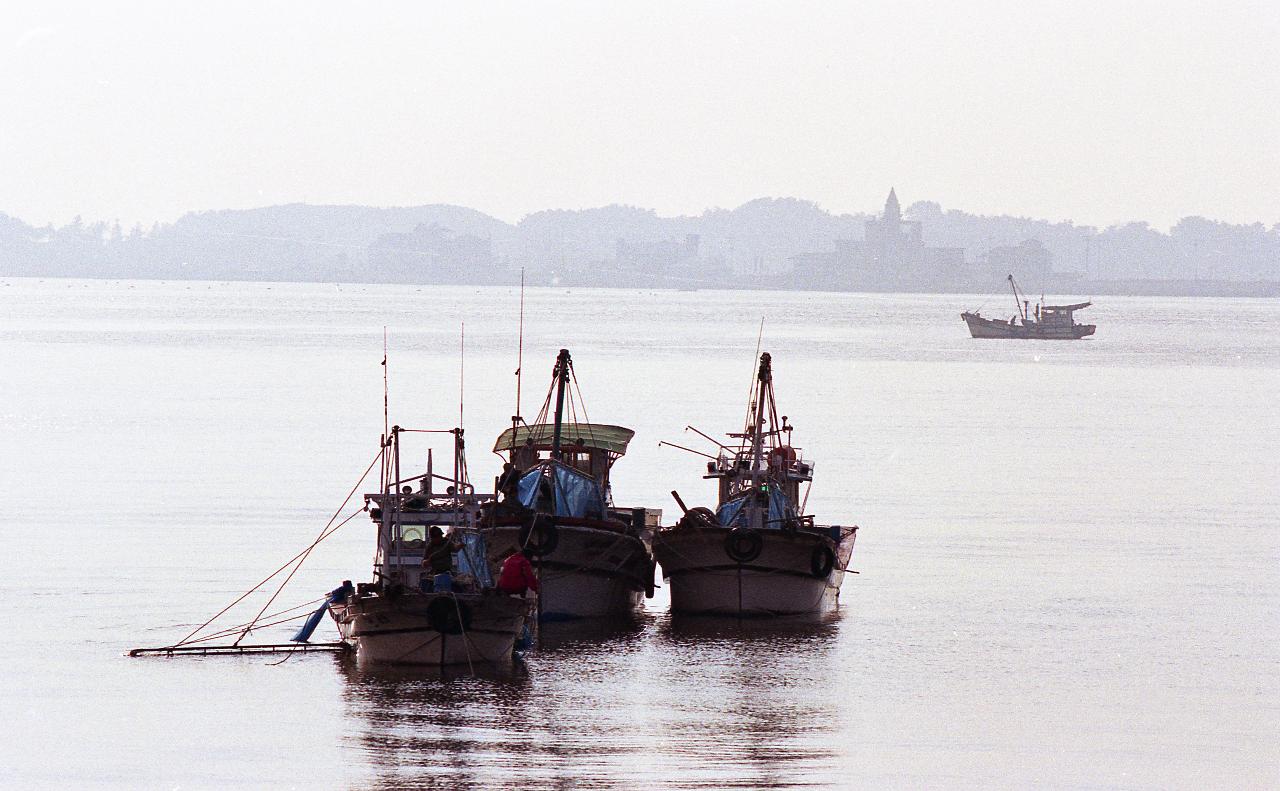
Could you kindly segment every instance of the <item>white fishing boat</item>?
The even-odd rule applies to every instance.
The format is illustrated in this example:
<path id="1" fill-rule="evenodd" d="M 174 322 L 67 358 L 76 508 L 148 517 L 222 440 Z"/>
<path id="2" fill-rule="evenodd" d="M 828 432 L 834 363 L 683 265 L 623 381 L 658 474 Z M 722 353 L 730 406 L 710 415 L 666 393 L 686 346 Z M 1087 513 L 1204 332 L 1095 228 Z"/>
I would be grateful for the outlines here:
<path id="1" fill-rule="evenodd" d="M 791 428 L 785 415 L 779 418 L 774 397 L 770 354 L 762 354 L 744 431 L 727 435 L 737 446 L 718 444 L 718 453 L 710 458 L 704 478 L 718 481 L 718 504 L 714 510 L 703 507 L 687 509 L 677 493 L 672 492 L 685 515 L 674 525 L 658 530 L 652 548 L 670 589 L 672 612 L 743 616 L 789 615 L 826 612 L 835 608 L 857 534 L 858 527 L 816 524 L 813 516 L 803 514 L 808 492 L 801 500 L 800 484 L 811 484 L 814 466 L 791 444 Z"/>
<path id="2" fill-rule="evenodd" d="M 968 327 L 973 339 L 1038 339 L 1051 340 L 1080 339 L 1093 335 L 1097 325 L 1077 323 L 1074 319 L 1074 312 L 1092 306 L 1090 301 L 1066 305 L 1046 305 L 1043 298 L 1032 308 L 1029 300 L 1022 295 L 1011 273 L 1007 279 L 1015 297 L 1016 313 L 1007 320 L 982 317 L 978 311 L 961 313 L 961 317 Z"/>
<path id="3" fill-rule="evenodd" d="M 566 420 L 566 402 L 571 400 L 572 362 L 568 350 L 561 350 L 553 370 L 553 380 L 537 420 L 528 425 L 518 418 L 497 439 L 493 451 L 507 457 L 507 466 L 497 486 L 503 498 L 489 507 L 481 525 L 493 560 L 519 548 L 532 562 L 540 583 L 539 614 L 544 621 L 624 615 L 635 612 L 653 591 L 654 565 L 651 553 L 652 535 L 661 519 L 661 509 L 619 508 L 613 505 L 610 476 L 613 465 L 625 452 L 634 432 L 622 426 L 576 421 L 575 414 L 586 409 L 574 403 Z"/>
<path id="4" fill-rule="evenodd" d="M 534 597 L 504 595 L 495 589 L 484 535 L 478 528 L 482 508 L 494 498 L 476 494 L 467 479 L 462 429 L 445 432 L 416 432 L 396 426 L 390 429 L 380 492 L 365 495 L 366 505 L 378 532 L 372 582 L 359 584 L 346 595 L 334 596 L 328 608 L 343 640 L 355 647 L 359 661 L 394 664 L 465 665 L 509 661 L 536 605 Z M 400 444 L 404 433 L 451 433 L 455 444 L 452 476 L 434 474 L 429 453 L 426 473 L 402 479 L 400 472 Z M 451 571 L 446 581 L 423 564 L 435 545 L 431 543 L 433 528 L 438 528 L 452 551 Z M 436 492 L 436 483 L 449 484 L 444 493 Z"/>

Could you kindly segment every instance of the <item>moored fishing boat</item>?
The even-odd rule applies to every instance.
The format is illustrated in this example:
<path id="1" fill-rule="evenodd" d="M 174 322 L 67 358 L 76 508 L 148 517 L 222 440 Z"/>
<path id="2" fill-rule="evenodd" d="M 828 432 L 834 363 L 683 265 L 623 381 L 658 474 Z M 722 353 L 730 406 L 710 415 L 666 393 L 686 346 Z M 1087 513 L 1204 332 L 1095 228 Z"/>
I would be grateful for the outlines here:
<path id="1" fill-rule="evenodd" d="M 661 509 L 613 507 L 610 476 L 613 464 L 624 454 L 634 432 L 626 427 L 576 420 L 577 407 L 566 417 L 566 402 L 571 402 L 572 359 L 563 348 L 556 359 L 551 386 L 537 419 L 530 425 L 518 419 L 498 437 L 493 451 L 508 458 L 497 487 L 503 499 L 487 507 L 482 530 L 489 546 L 489 558 L 497 559 L 519 548 L 531 559 L 540 583 L 539 617 L 550 620 L 632 614 L 653 590 L 654 565 L 650 548 L 653 530 L 661 518 Z"/>
<path id="2" fill-rule="evenodd" d="M 856 539 L 857 526 L 821 525 L 802 512 L 806 499 L 800 499 L 799 484 L 812 482 L 813 464 L 803 459 L 790 440 L 792 429 L 785 416 L 778 417 L 774 395 L 770 354 L 762 354 L 744 431 L 727 435 L 737 441 L 736 448 L 719 444 L 719 453 L 708 462 L 705 478 L 718 480 L 718 507 L 687 509 L 677 493 L 672 492 L 684 513 L 676 525 L 660 529 L 654 538 L 653 551 L 670 586 L 672 612 L 744 616 L 818 613 L 834 609 Z"/>
<path id="3" fill-rule="evenodd" d="M 343 640 L 354 647 L 361 662 L 445 665 L 458 665 L 508 661 L 535 605 L 533 598 L 505 595 L 495 589 L 484 536 L 478 528 L 481 509 L 493 496 L 476 494 L 467 479 L 462 429 L 445 432 L 415 432 L 395 426 L 390 429 L 388 462 L 384 463 L 381 492 L 365 495 L 366 506 L 379 533 L 371 583 L 361 583 L 345 595 L 335 597 L 328 607 Z M 453 476 L 434 474 L 429 453 L 426 473 L 406 478 L 400 477 L 400 443 L 404 433 L 451 433 L 454 441 Z M 436 551 L 451 551 L 450 573 L 436 574 L 423 563 Z M 436 482 L 449 483 L 444 493 L 436 492 Z"/>
<path id="4" fill-rule="evenodd" d="M 1069 339 L 1080 339 L 1094 334 L 1097 325 L 1083 325 L 1074 321 L 1074 312 L 1091 306 L 1091 301 L 1066 305 L 1044 305 L 1043 300 L 1036 304 L 1033 313 L 1029 300 L 1022 296 L 1011 273 L 1007 279 L 1015 298 L 1017 313 L 1008 320 L 984 318 L 978 311 L 962 312 L 961 316 L 968 327 L 972 338 Z"/>

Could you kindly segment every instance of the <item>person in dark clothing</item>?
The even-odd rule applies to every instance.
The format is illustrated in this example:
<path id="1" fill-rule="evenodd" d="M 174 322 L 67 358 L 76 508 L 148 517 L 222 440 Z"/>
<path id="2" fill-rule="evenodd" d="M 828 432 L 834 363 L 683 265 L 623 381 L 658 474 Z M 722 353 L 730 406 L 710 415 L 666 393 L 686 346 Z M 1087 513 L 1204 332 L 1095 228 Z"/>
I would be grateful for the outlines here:
<path id="1" fill-rule="evenodd" d="M 463 548 L 461 542 L 446 537 L 440 527 L 433 525 L 430 529 L 430 538 L 424 550 L 423 568 L 429 570 L 431 575 L 431 590 L 437 592 L 450 592 L 452 588 L 453 553 Z"/>
<path id="2" fill-rule="evenodd" d="M 502 494 L 504 502 L 511 503 L 515 501 L 517 497 L 517 491 L 520 474 L 516 469 L 514 464 L 508 462 L 503 464 L 503 471 L 499 477 L 497 483 L 497 488 L 500 494 Z"/>

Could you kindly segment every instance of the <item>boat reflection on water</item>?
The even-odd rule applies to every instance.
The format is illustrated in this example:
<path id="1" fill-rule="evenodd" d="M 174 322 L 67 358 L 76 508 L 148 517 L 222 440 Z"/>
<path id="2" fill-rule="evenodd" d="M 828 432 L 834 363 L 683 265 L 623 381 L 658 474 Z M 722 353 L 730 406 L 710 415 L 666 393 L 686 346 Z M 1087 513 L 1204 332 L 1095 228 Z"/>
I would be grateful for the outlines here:
<path id="1" fill-rule="evenodd" d="M 562 653 L 583 650 L 593 651 L 614 649 L 622 650 L 643 636 L 655 621 L 651 616 L 638 614 L 632 617 L 588 619 L 542 623 L 539 627 L 536 651 L 536 663 L 541 664 L 543 660 L 555 657 Z"/>
<path id="2" fill-rule="evenodd" d="M 348 656 L 340 659 L 340 671 L 345 681 L 344 702 L 354 726 L 350 731 L 359 761 L 373 776 L 350 785 L 383 788 L 457 788 L 495 785 L 494 779 L 506 772 L 509 748 L 500 741 L 491 743 L 483 733 L 519 733 L 530 696 L 527 670 L 522 662 L 477 665 L 473 671 L 464 666 L 400 666 L 363 664 Z"/>
<path id="3" fill-rule="evenodd" d="M 447 668 L 379 669 L 342 661 L 353 746 L 374 773 L 366 784 L 379 787 L 496 787 L 545 788 L 616 783 L 619 777 L 631 778 L 635 787 L 783 787 L 797 784 L 838 784 L 851 752 L 845 715 L 855 691 L 838 665 L 839 613 L 818 618 L 760 620 L 656 616 L 613 625 L 586 622 L 543 625 L 542 648 L 508 667 Z"/>
<path id="4" fill-rule="evenodd" d="M 797 645 L 797 650 L 806 650 L 806 644 L 835 640 L 841 618 L 840 611 L 815 613 L 805 613 L 783 616 L 755 617 L 741 617 L 671 613 L 664 618 L 659 631 L 660 636 L 675 642 L 724 640 L 737 645 L 749 645 L 756 642 L 788 641 Z"/>

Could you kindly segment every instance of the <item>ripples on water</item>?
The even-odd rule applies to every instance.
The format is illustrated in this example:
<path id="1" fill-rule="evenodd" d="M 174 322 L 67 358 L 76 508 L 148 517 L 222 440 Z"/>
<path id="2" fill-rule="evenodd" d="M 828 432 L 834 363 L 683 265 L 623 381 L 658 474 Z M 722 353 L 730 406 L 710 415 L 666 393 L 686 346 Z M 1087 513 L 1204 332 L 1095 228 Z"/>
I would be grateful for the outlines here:
<path id="1" fill-rule="evenodd" d="M 842 752 L 838 743 L 842 700 L 834 693 L 836 618 L 785 623 L 675 619 L 666 616 L 645 619 L 629 628 L 556 624 L 544 626 L 541 647 L 529 660 L 509 667 L 431 671 L 360 668 L 354 659 L 339 660 L 348 684 L 345 696 L 353 719 L 361 724 L 356 740 L 378 768 L 374 786 L 597 785 L 629 778 L 632 784 L 759 788 L 837 783 Z"/>
<path id="2" fill-rule="evenodd" d="M 1099 334 L 1081 343 L 970 341 L 957 314 L 984 299 L 964 296 L 529 290 L 523 411 L 537 411 L 557 348 L 571 348 L 591 419 L 633 426 L 637 438 L 614 471 L 617 502 L 671 509 L 673 487 L 693 506 L 712 496 L 698 458 L 657 446 L 657 440 L 696 441 L 684 425 L 724 432 L 740 424 L 761 315 L 781 405 L 817 470 L 810 511 L 862 529 L 838 617 L 813 625 L 672 621 L 662 589 L 633 627 L 607 633 L 549 625 L 541 649 L 507 672 L 408 672 L 368 669 L 331 656 L 126 660 L 124 650 L 176 639 L 312 539 L 374 452 L 382 429 L 382 326 L 390 328 L 393 422 L 446 428 L 458 421 L 458 324 L 467 330 L 466 420 L 473 477 L 488 481 L 501 465 L 487 448 L 512 414 L 516 295 L 513 289 L 0 280 L 0 584 L 8 614 L 0 655 L 0 785 L 8 787 L 973 787 L 1274 787 L 1280 784 L 1280 474 L 1280 307 L 1275 300 L 1105 299 L 1089 311 Z M 321 545 L 280 602 L 287 607 L 369 574 L 374 531 L 355 523 Z"/>

